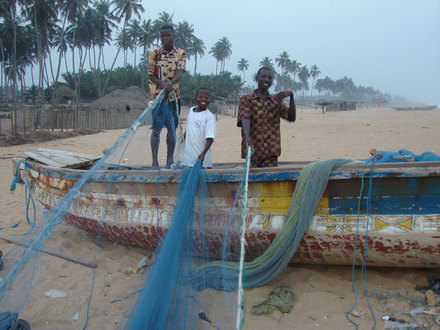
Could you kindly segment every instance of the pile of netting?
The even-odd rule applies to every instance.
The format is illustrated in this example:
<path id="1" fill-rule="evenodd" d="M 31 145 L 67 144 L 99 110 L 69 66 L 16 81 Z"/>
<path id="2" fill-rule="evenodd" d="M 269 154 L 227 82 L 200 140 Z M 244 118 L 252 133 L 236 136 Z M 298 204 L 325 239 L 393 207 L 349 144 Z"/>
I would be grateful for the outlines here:
<path id="1" fill-rule="evenodd" d="M 440 161 L 440 156 L 432 152 L 425 152 L 421 154 L 416 154 L 406 149 L 401 149 L 396 152 L 390 151 L 375 151 L 371 157 L 365 161 L 368 163 L 379 163 L 402 162 L 421 162 L 436 161 Z"/>
<path id="2" fill-rule="evenodd" d="M 285 268 L 295 252 L 326 186 L 329 174 L 334 166 L 342 165 L 350 160 L 338 159 L 311 164 L 303 170 L 288 211 L 283 229 L 264 253 L 250 261 L 245 254 L 245 232 L 247 225 L 247 206 L 250 148 L 245 164 L 238 164 L 233 178 L 209 176 L 199 160 L 193 168 L 179 169 L 179 155 L 183 148 L 184 141 L 181 122 L 170 131 L 164 130 L 150 142 L 152 116 L 161 112 L 163 123 L 168 122 L 177 116 L 161 94 L 96 162 L 84 171 L 67 170 L 53 179 L 57 187 L 46 187 L 50 180 L 40 183 L 30 183 L 34 169 L 25 160 L 22 164 L 21 177 L 49 211 L 43 211 L 41 218 L 33 222 L 17 244 L 3 255 L 4 268 L 0 274 L 0 329 L 9 329 L 21 315 L 35 317 L 26 308 L 30 305 L 44 313 L 62 313 L 72 305 L 74 296 L 77 307 L 68 318 L 55 325 L 47 321 L 51 318 L 46 315 L 42 318 L 49 327 L 56 328 L 73 321 L 83 322 L 83 328 L 107 328 L 97 319 L 103 314 L 110 318 L 119 312 L 118 324 L 106 327 L 122 327 L 131 329 L 220 328 L 239 328 L 244 321 L 245 303 L 243 288 L 264 285 L 273 279 Z M 80 275 L 66 272 L 57 279 L 64 283 L 62 289 L 53 290 L 56 269 L 45 256 L 50 246 L 60 242 L 69 248 L 81 234 L 64 221 L 96 235 L 81 236 L 78 251 L 86 244 L 88 256 L 93 256 L 92 271 L 81 273 L 82 290 L 77 289 L 74 279 Z M 118 269 L 110 271 L 99 265 L 111 256 L 112 240 L 126 245 L 126 257 L 130 258 L 130 245 L 143 246 L 146 254 L 152 250 L 154 263 L 147 267 L 142 266 L 143 276 L 137 274 L 130 277 Z M 166 144 L 159 147 L 159 168 L 152 168 L 151 146 L 159 141 L 176 141 L 173 164 L 170 160 L 170 148 Z M 112 291 L 113 287 L 105 283 L 113 276 L 118 276 L 118 285 L 123 287 L 124 295 Z M 26 199 L 27 208 L 32 208 L 35 199 L 29 195 Z M 41 299 L 59 299 L 48 303 L 41 303 Z M 53 169 L 44 173 L 53 176 Z"/>

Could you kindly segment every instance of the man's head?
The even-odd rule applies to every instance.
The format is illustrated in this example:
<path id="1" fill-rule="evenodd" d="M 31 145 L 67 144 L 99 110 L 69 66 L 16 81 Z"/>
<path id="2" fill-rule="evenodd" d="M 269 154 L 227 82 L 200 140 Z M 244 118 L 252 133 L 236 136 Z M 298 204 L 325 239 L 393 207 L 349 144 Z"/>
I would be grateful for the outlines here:
<path id="1" fill-rule="evenodd" d="M 265 90 L 269 89 L 272 84 L 273 80 L 273 72 L 271 68 L 267 67 L 262 67 L 257 71 L 256 80 L 259 88 Z"/>
<path id="2" fill-rule="evenodd" d="M 162 45 L 167 49 L 172 49 L 174 46 L 173 41 L 174 43 L 174 30 L 172 26 L 170 25 L 165 25 L 161 27 L 160 32 L 160 37 Z"/>
<path id="3" fill-rule="evenodd" d="M 202 87 L 198 89 L 196 93 L 196 100 L 199 110 L 203 110 L 207 109 L 208 106 L 211 101 L 211 94 L 209 90 L 205 87 Z"/>

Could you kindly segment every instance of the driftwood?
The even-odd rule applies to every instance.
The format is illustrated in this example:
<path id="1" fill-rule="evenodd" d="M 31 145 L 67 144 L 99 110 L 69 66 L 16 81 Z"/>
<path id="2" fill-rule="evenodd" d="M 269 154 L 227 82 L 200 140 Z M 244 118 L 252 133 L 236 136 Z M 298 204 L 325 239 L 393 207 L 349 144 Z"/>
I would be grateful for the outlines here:
<path id="1" fill-rule="evenodd" d="M 64 253 L 48 248 L 40 248 L 38 251 L 42 252 L 76 263 L 89 267 L 94 268 L 98 267 L 97 266 L 97 264 L 77 257 L 68 255 Z M 28 247 L 31 245 L 28 243 L 19 241 L 19 240 L 11 237 L 7 235 L 0 233 L 0 239 L 18 245 L 26 247 Z"/>

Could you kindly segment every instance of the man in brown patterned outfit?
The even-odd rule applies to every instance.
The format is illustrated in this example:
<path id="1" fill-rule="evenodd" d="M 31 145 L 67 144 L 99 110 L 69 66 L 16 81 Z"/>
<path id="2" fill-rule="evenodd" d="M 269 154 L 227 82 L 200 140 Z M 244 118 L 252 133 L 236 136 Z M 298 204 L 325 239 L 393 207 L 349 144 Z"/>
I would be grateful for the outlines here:
<path id="1" fill-rule="evenodd" d="M 245 95 L 240 98 L 237 122 L 237 126 L 242 127 L 241 157 L 245 159 L 246 153 L 246 147 L 251 146 L 254 151 L 251 161 L 252 167 L 274 167 L 278 166 L 278 158 L 281 153 L 280 118 L 283 118 L 293 123 L 296 118 L 296 108 L 292 91 L 282 91 L 275 95 L 271 95 L 268 90 L 272 84 L 273 80 L 273 73 L 271 69 L 267 67 L 263 67 L 258 70 L 256 78 L 258 86 L 256 90 L 251 94 Z M 283 99 L 290 96 L 289 108 L 283 103 Z"/>
<path id="2" fill-rule="evenodd" d="M 176 142 L 175 129 L 178 125 L 178 116 L 180 113 L 180 94 L 179 83 L 182 76 L 185 72 L 185 67 L 187 56 L 186 50 L 174 46 L 174 28 L 168 24 L 160 28 L 160 36 L 162 47 L 151 51 L 148 58 L 148 65 L 150 100 L 154 100 L 163 88 L 167 100 L 171 91 L 174 91 L 177 99 L 177 110 L 175 101 L 169 100 L 165 106 L 160 106 L 153 111 L 152 133 L 150 141 L 153 161 L 152 168 L 159 168 L 158 157 L 158 152 L 160 140 L 160 132 L 164 125 L 167 129 L 167 156 L 166 167 L 170 168 L 173 163 L 174 150 Z M 171 121 L 169 114 L 164 112 L 169 111 L 170 108 L 172 112 Z"/>

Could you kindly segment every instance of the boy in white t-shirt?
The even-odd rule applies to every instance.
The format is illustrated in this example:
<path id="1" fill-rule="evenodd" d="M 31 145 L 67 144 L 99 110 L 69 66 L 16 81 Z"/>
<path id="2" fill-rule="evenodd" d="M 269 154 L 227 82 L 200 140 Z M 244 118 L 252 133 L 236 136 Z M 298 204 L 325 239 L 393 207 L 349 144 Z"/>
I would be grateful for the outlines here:
<path id="1" fill-rule="evenodd" d="M 210 148 L 216 137 L 216 122 L 214 114 L 209 111 L 208 106 L 211 100 L 211 96 L 210 91 L 206 88 L 198 88 L 196 95 L 197 106 L 190 109 L 187 119 L 187 123 L 185 135 L 185 145 L 183 153 L 181 157 L 181 165 L 188 167 L 193 167 L 198 159 L 202 160 L 203 167 L 208 168 L 212 167 L 212 160 Z"/>

